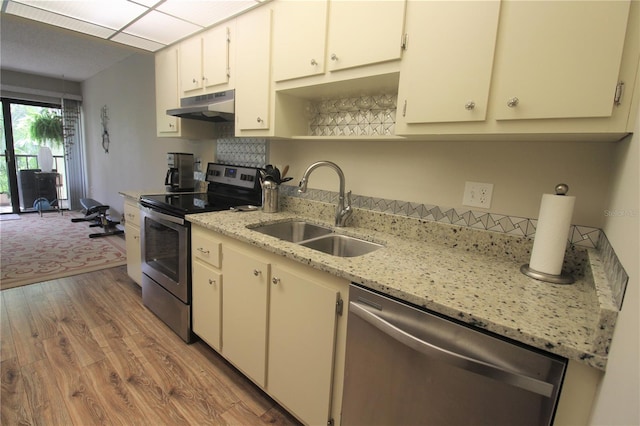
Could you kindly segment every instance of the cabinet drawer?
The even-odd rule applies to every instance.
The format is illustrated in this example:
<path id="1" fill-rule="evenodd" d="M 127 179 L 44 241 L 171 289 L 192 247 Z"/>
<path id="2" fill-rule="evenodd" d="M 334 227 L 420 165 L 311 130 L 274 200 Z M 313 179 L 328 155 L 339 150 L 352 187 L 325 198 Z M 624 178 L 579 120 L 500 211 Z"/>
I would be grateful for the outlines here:
<path id="1" fill-rule="evenodd" d="M 140 228 L 140 212 L 138 204 L 132 204 L 128 202 L 124 202 L 124 216 L 126 224 L 134 226 Z"/>
<path id="2" fill-rule="evenodd" d="M 192 231 L 192 255 L 195 259 L 199 259 L 217 268 L 221 268 L 221 242 L 211 236 L 207 233 L 195 228 Z"/>

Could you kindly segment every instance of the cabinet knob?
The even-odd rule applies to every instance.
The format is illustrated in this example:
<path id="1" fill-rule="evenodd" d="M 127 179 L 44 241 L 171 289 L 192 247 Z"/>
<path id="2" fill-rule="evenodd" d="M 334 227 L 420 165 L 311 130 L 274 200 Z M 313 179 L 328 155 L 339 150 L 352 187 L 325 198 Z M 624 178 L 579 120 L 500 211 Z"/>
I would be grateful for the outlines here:
<path id="1" fill-rule="evenodd" d="M 273 277 L 272 279 L 272 283 L 275 285 L 279 284 L 281 280 L 279 279 L 281 278 Z"/>
<path id="2" fill-rule="evenodd" d="M 207 79 L 204 75 L 202 78 L 202 81 L 206 81 Z"/>
<path id="3" fill-rule="evenodd" d="M 261 275 L 261 271 L 260 270 L 254 269 L 253 272 L 254 276 L 258 276 Z"/>
<path id="4" fill-rule="evenodd" d="M 194 78 L 193 77 L 192 81 L 195 85 L 197 82 L 198 81 Z"/>
<path id="5" fill-rule="evenodd" d="M 516 97 L 512 97 L 514 98 L 510 98 L 507 102 L 507 106 L 510 108 L 513 108 L 517 106 L 519 103 L 519 99 Z"/>
<path id="6" fill-rule="evenodd" d="M 138 240 L 141 238 L 138 236 L 134 236 L 134 240 Z"/>
<path id="7" fill-rule="evenodd" d="M 465 105 L 465 109 L 470 111 L 474 109 L 476 105 L 474 101 L 468 101 Z"/>
<path id="8" fill-rule="evenodd" d="M 263 121 L 264 120 L 259 117 L 257 117 L 257 121 L 258 123 L 262 123 Z"/>
<path id="9" fill-rule="evenodd" d="M 201 252 L 202 254 L 207 255 L 209 254 L 209 250 L 205 250 L 204 248 L 200 247 L 196 249 L 198 250 L 197 251 Z"/>
<path id="10" fill-rule="evenodd" d="M 311 59 L 310 64 L 313 66 L 317 66 L 318 64 L 316 60 L 315 59 Z"/>
<path id="11" fill-rule="evenodd" d="M 210 285 L 212 285 L 216 283 L 216 281 L 212 279 L 209 279 L 208 281 Z"/>
<path id="12" fill-rule="evenodd" d="M 330 57 L 331 60 L 333 61 L 337 61 L 338 59 L 337 55 L 334 53 L 332 53 Z"/>

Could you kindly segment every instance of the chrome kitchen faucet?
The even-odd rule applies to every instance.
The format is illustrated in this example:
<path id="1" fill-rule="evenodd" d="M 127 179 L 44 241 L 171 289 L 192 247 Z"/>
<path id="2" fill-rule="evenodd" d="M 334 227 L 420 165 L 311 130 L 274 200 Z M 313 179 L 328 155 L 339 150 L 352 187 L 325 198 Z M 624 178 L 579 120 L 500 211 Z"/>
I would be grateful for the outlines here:
<path id="1" fill-rule="evenodd" d="M 312 171 L 321 166 L 326 166 L 331 168 L 336 171 L 339 177 L 340 184 L 339 191 L 339 197 L 335 220 L 335 227 L 344 227 L 353 212 L 351 205 L 351 190 L 346 194 L 347 200 L 347 204 L 345 208 L 345 180 L 344 173 L 337 164 L 329 161 L 319 161 L 310 165 L 304 173 L 299 185 L 298 192 L 302 193 L 306 192 L 307 188 L 308 178 Z"/>

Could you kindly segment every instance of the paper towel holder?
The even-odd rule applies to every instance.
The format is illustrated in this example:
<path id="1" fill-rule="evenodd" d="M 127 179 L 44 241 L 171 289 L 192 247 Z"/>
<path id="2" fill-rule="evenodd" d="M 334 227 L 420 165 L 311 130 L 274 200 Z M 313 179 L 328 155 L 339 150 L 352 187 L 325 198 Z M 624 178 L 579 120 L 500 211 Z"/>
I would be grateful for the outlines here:
<path id="1" fill-rule="evenodd" d="M 555 275 L 549 274 L 534 270 L 530 268 L 529 264 L 521 265 L 520 271 L 525 275 L 538 280 L 556 284 L 571 284 L 575 282 L 574 278 L 570 275 L 565 273 L 561 273 L 560 275 Z"/>
<path id="2" fill-rule="evenodd" d="M 549 274 L 531 269 L 529 264 L 525 264 L 521 266 L 520 271 L 525 275 L 538 280 L 551 283 L 558 284 L 571 284 L 575 282 L 573 276 L 565 273 L 561 273 L 560 275 Z M 566 195 L 568 191 L 568 185 L 562 183 L 555 186 L 556 195 Z"/>

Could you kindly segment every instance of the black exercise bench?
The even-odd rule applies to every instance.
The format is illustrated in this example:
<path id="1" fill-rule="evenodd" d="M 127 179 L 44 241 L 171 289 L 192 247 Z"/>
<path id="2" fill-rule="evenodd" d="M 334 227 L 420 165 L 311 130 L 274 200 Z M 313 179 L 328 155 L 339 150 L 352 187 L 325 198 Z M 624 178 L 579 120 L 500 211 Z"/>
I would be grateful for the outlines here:
<path id="1" fill-rule="evenodd" d="M 84 198 L 79 200 L 85 211 L 85 217 L 81 218 L 72 218 L 71 222 L 81 222 L 85 221 L 90 222 L 95 222 L 89 226 L 92 227 L 102 227 L 105 232 L 97 233 L 93 233 L 89 235 L 89 238 L 94 238 L 106 236 L 124 234 L 124 231 L 115 227 L 121 222 L 112 220 L 106 215 L 110 207 L 102 204 L 93 199 L 86 199 Z"/>

